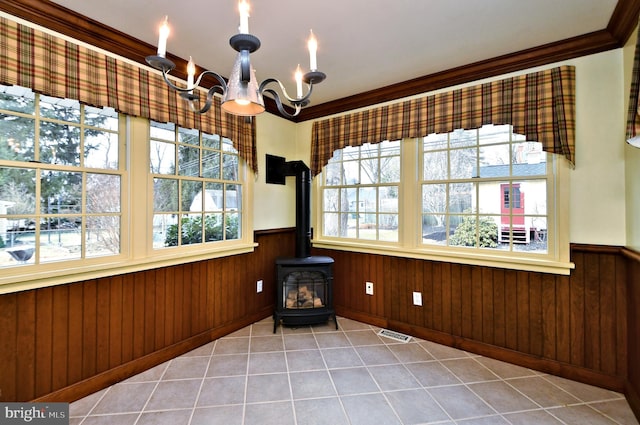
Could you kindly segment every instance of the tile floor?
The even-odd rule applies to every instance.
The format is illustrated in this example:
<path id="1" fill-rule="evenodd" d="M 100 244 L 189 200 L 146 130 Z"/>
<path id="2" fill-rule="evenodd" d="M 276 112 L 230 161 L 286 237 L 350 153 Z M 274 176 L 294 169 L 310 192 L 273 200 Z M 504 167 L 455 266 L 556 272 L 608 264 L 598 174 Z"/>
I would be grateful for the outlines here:
<path id="1" fill-rule="evenodd" d="M 405 343 L 377 335 L 377 328 L 344 318 L 337 318 L 341 329 L 336 332 L 334 321 L 321 326 L 294 328 L 280 327 L 274 336 L 272 319 L 261 321 L 115 385 L 70 404 L 71 425 L 254 425 L 299 425 L 459 424 L 638 424 L 622 394 L 548 375 L 422 340 L 413 339 Z"/>

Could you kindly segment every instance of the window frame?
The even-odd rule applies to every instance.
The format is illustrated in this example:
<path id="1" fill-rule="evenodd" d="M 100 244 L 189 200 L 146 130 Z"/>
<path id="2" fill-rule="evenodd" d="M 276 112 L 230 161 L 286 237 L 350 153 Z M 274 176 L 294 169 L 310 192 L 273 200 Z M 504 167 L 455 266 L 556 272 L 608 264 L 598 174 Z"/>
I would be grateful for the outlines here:
<path id="1" fill-rule="evenodd" d="M 153 216 L 153 177 L 150 171 L 149 153 L 150 145 L 149 129 L 150 121 L 146 119 L 119 114 L 119 162 L 122 168 L 121 189 L 121 217 L 120 254 L 111 256 L 90 258 L 0 269 L 0 294 L 46 287 L 169 266 L 252 252 L 257 245 L 254 241 L 253 234 L 252 206 L 253 200 L 253 180 L 251 171 L 244 160 L 239 160 L 239 173 L 242 177 L 242 235 L 240 239 L 157 250 L 153 250 L 151 225 Z M 52 165 L 43 163 L 44 168 Z"/>
<path id="2" fill-rule="evenodd" d="M 497 250 L 471 250 L 463 247 L 431 246 L 422 243 L 421 230 L 422 216 L 421 193 L 422 151 L 420 147 L 422 139 L 409 138 L 401 141 L 401 174 L 399 196 L 399 243 L 381 243 L 371 240 L 363 240 L 329 237 L 323 235 L 321 230 L 314 232 L 313 246 L 319 248 L 332 249 L 447 262 L 568 275 L 574 266 L 569 257 L 569 236 L 568 189 L 569 177 L 567 173 L 570 166 L 569 162 L 555 154 L 546 153 L 548 174 L 552 176 L 547 185 L 547 211 L 548 223 L 547 254 L 528 254 L 524 252 L 505 252 Z M 316 229 L 323 229 L 323 182 L 325 169 L 314 180 L 314 194 L 317 201 L 313 213 L 313 224 Z"/>
<path id="3" fill-rule="evenodd" d="M 206 248 L 201 245 L 206 245 L 209 250 L 216 246 L 235 245 L 244 238 L 246 231 L 244 227 L 245 219 L 249 212 L 245 210 L 244 192 L 248 177 L 247 167 L 235 149 L 230 154 L 225 148 L 231 141 L 227 138 L 217 135 L 209 135 L 219 137 L 219 148 L 206 147 L 203 143 L 203 132 L 174 125 L 173 131 L 174 135 L 174 140 L 155 138 L 149 137 L 149 158 L 150 162 L 152 142 L 163 143 L 174 146 L 174 155 L 175 169 L 173 173 L 152 172 L 149 166 L 150 186 L 153 190 L 155 179 L 163 179 L 176 181 L 179 188 L 185 181 L 201 183 L 204 187 L 208 184 L 222 184 L 226 189 L 227 185 L 240 185 L 241 202 L 238 210 L 240 235 L 234 239 L 227 239 L 223 230 L 223 240 L 195 243 L 181 243 L 182 231 L 178 236 L 178 244 L 174 246 L 168 246 L 154 247 L 153 236 L 153 230 L 151 244 L 153 251 L 174 250 L 187 252 L 198 251 Z M 211 214 L 221 214 L 226 223 L 226 217 L 234 215 L 233 210 L 226 205 L 226 190 L 222 195 L 224 200 L 222 206 L 215 210 L 210 211 L 203 208 L 190 214 L 184 207 L 180 197 L 181 189 L 178 189 L 177 210 L 169 212 L 163 211 L 154 211 L 155 207 L 152 195 L 151 208 L 152 212 L 151 221 L 153 225 L 154 215 L 177 215 L 179 227 L 182 227 L 182 219 L 192 215 L 197 215 L 205 217 Z M 198 149 L 198 168 L 200 172 L 197 176 L 182 172 L 183 168 L 179 162 L 180 158 L 179 149 L 186 148 Z M 208 152 L 214 152 L 219 153 L 219 177 L 205 177 L 202 172 L 203 154 Z M 237 164 L 237 180 L 225 180 L 224 173 L 225 154 L 234 156 Z M 184 130 L 197 132 L 198 145 L 190 144 L 179 139 Z"/>
<path id="4" fill-rule="evenodd" d="M 365 145 L 345 148 L 353 151 L 346 156 L 342 156 L 336 163 L 342 164 L 342 169 L 346 170 L 345 165 L 351 164 L 357 167 L 358 182 L 341 181 L 335 184 L 325 186 L 326 188 L 338 191 L 338 199 L 342 199 L 343 193 L 350 190 L 355 192 L 355 205 L 354 210 L 349 206 L 347 210 L 330 211 L 324 208 L 324 196 L 321 201 L 322 214 L 332 213 L 336 214 L 339 222 L 341 215 L 346 214 L 347 216 L 356 215 L 354 219 L 356 225 L 355 230 L 356 234 L 366 233 L 367 228 L 359 225 L 367 223 L 367 218 L 375 217 L 375 237 L 357 237 L 352 239 L 371 241 L 380 244 L 397 243 L 381 234 L 380 220 L 386 217 L 393 220 L 390 216 L 394 216 L 397 223 L 398 221 L 399 198 L 395 198 L 397 202 L 395 207 L 396 211 L 386 210 L 382 207 L 380 194 L 388 190 L 400 191 L 401 176 L 397 175 L 397 180 L 391 180 L 385 177 L 381 171 L 384 162 L 397 160 L 400 164 L 402 157 L 402 141 L 387 141 L 369 145 L 376 150 L 377 155 L 369 155 L 373 150 L 364 150 Z M 362 192 L 372 189 L 375 193 L 374 208 L 370 211 L 366 210 L 369 203 L 361 197 Z M 390 233 L 396 240 L 400 239 L 397 226 L 396 230 Z M 375 169 L 365 166 L 375 161 Z M 363 173 L 367 174 L 368 180 L 363 182 Z M 397 143 L 398 147 L 394 145 L 384 146 L 385 143 Z M 372 174 L 376 177 L 378 181 L 371 181 Z M 340 176 L 346 178 L 347 174 L 340 172 Z M 320 232 L 324 235 L 324 222 Z M 337 236 L 334 238 L 343 239 L 343 237 Z"/>

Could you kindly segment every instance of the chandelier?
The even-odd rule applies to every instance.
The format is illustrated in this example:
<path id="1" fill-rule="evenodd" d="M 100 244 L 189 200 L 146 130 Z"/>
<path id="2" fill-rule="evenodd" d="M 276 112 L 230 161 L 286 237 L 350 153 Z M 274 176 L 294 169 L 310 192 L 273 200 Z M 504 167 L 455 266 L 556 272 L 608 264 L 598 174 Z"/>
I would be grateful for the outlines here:
<path id="1" fill-rule="evenodd" d="M 303 107 L 308 105 L 314 84 L 322 82 L 326 77 L 324 73 L 317 70 L 317 42 L 312 31 L 308 43 L 310 71 L 303 74 L 299 65 L 295 73 L 296 87 L 296 97 L 290 97 L 282 83 L 274 78 L 268 78 L 258 85 L 254 70 L 250 62 L 250 54 L 258 50 L 261 44 L 259 38 L 248 32 L 249 5 L 245 0 L 241 0 L 239 4 L 240 20 L 239 33 L 232 36 L 229 41 L 232 48 L 238 52 L 228 81 L 216 72 L 204 71 L 195 79 L 195 65 L 191 56 L 187 66 L 187 84 L 185 88 L 178 87 L 169 80 L 168 75 L 175 67 L 175 63 L 166 58 L 166 46 L 169 33 L 168 18 L 166 17 L 159 31 L 157 55 L 146 56 L 147 63 L 155 69 L 161 71 L 166 84 L 188 102 L 191 110 L 204 115 L 210 108 L 214 94 L 219 93 L 222 97 L 222 109 L 231 114 L 242 116 L 253 116 L 264 112 L 265 108 L 263 96 L 266 92 L 273 98 L 281 114 L 290 117 L 297 116 Z M 200 102 L 200 96 L 193 91 L 200 86 L 202 78 L 208 75 L 212 77 L 218 82 L 209 88 L 204 103 Z M 294 110 L 292 114 L 284 107 L 281 94 Z M 302 82 L 307 84 L 307 93 L 303 94 Z M 273 87 L 279 87 L 281 96 Z"/>

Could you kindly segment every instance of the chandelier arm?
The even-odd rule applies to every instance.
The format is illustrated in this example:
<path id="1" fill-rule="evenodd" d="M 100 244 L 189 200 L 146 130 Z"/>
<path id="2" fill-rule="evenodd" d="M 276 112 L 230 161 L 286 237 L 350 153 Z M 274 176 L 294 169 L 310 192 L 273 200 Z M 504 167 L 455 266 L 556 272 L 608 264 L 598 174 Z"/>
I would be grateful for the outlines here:
<path id="1" fill-rule="evenodd" d="M 207 112 L 210 108 L 213 102 L 213 97 L 216 91 L 219 91 L 223 97 L 226 93 L 226 88 L 221 85 L 214 85 L 208 90 L 204 106 L 201 108 L 197 107 L 200 103 L 199 97 L 191 93 L 180 93 L 180 96 L 187 100 L 191 111 L 196 113 L 203 114 Z"/>
<path id="2" fill-rule="evenodd" d="M 185 88 L 179 87 L 174 84 L 169 80 L 168 75 L 169 70 L 163 69 L 162 72 L 165 83 L 172 89 L 180 93 L 191 93 L 193 89 L 199 86 L 202 79 L 205 75 L 211 75 L 217 80 L 219 84 L 211 87 L 219 87 L 222 89 L 221 95 L 225 95 L 227 88 L 227 84 L 225 79 L 220 75 L 212 71 L 203 71 L 198 77 L 193 87 L 189 88 Z"/>
<path id="3" fill-rule="evenodd" d="M 287 111 L 284 107 L 280 98 L 277 92 L 272 89 L 264 89 L 260 91 L 263 92 L 268 93 L 272 95 L 278 109 L 280 113 L 290 118 L 292 118 L 296 116 L 300 113 L 301 109 L 301 103 L 294 103 L 295 108 L 295 112 L 292 114 Z"/>
<path id="4" fill-rule="evenodd" d="M 283 84 L 278 80 L 274 78 L 267 78 L 260 84 L 259 89 L 259 93 L 268 92 L 272 94 L 276 92 L 271 89 L 266 89 L 266 86 L 271 83 L 275 83 L 279 86 L 282 93 L 287 100 L 294 105 L 305 105 L 311 95 L 312 91 L 312 84 L 311 82 L 307 84 L 309 89 L 308 93 L 304 96 L 300 98 L 293 98 L 289 96 Z"/>

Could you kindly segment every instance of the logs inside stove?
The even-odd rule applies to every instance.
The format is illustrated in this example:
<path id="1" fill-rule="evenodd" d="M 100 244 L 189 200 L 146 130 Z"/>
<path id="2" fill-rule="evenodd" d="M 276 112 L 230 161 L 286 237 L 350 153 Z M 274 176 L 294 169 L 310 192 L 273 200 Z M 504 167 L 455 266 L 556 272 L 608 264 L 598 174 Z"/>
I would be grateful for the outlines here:
<path id="1" fill-rule="evenodd" d="M 297 326 L 317 324 L 327 322 L 332 316 L 338 329 L 337 321 L 332 303 L 333 267 L 334 259 L 324 256 L 311 256 L 310 200 L 311 176 L 309 168 L 301 161 L 282 162 L 281 169 L 285 176 L 295 176 L 296 182 L 296 228 L 295 257 L 281 257 L 276 260 L 276 306 L 274 316 L 274 334 L 279 324 Z"/>

